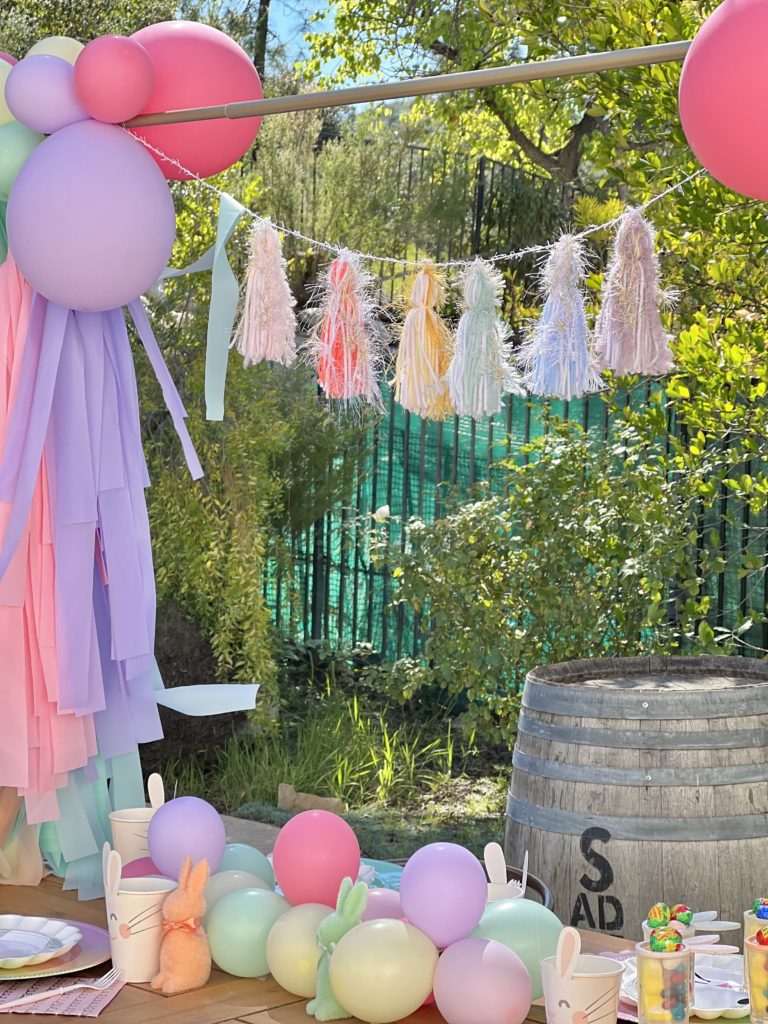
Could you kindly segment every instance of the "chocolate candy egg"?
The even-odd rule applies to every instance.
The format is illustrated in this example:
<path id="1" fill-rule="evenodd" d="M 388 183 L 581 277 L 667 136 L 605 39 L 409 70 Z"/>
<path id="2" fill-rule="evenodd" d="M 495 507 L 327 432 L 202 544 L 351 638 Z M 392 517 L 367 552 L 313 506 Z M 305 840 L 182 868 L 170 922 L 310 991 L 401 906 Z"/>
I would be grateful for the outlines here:
<path id="1" fill-rule="evenodd" d="M 683 904 L 677 904 L 672 907 L 670 911 L 670 920 L 676 920 L 686 926 L 690 925 L 692 921 L 693 913 L 692 909 Z"/>
<path id="2" fill-rule="evenodd" d="M 682 948 L 683 943 L 679 933 L 674 927 L 661 927 L 653 930 L 650 937 L 649 944 L 651 951 L 656 952 L 675 952 Z"/>
<path id="3" fill-rule="evenodd" d="M 658 902 L 651 907 L 647 915 L 647 921 L 649 926 L 654 929 L 666 926 L 670 920 L 670 908 L 665 902 Z"/>
<path id="4" fill-rule="evenodd" d="M 768 928 L 761 928 L 756 932 L 754 937 L 756 942 L 761 945 L 768 946 Z"/>
<path id="5" fill-rule="evenodd" d="M 753 906 L 753 911 L 758 918 L 763 920 L 768 919 L 768 899 L 764 898 L 759 898 L 754 901 Z"/>

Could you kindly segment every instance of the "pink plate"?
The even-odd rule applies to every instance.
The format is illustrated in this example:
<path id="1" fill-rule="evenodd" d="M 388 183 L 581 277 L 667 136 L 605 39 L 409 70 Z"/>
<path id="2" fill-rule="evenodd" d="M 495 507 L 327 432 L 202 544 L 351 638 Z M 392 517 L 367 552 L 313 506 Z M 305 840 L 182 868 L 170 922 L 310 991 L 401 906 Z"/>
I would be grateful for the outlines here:
<path id="1" fill-rule="evenodd" d="M 11 970 L 0 970 L 0 982 L 20 980 L 69 974 L 86 970 L 110 960 L 110 946 L 108 933 L 105 929 L 73 920 L 66 922 L 77 928 L 82 934 L 82 939 L 70 950 L 62 956 L 44 963 Z"/>

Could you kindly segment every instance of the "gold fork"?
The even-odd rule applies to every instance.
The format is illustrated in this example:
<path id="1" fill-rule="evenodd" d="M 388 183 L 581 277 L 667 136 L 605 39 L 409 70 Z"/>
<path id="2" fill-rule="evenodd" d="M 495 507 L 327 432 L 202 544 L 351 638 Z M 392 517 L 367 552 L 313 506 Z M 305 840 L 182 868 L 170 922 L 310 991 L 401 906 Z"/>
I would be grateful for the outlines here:
<path id="1" fill-rule="evenodd" d="M 112 968 L 106 975 L 89 983 L 82 982 L 72 985 L 34 994 L 4 1003 L 0 1002 L 0 1013 L 5 1011 L 37 1002 L 57 997 L 81 989 L 86 989 L 96 991 L 102 991 L 108 989 L 122 977 L 122 971 L 118 968 Z"/>

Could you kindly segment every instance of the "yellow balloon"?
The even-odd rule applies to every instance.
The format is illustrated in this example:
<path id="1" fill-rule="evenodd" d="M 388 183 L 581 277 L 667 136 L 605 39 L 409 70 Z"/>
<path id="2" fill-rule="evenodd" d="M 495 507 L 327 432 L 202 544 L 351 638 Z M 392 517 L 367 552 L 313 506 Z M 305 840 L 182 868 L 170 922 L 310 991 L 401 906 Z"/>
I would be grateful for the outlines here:
<path id="1" fill-rule="evenodd" d="M 13 66 L 7 61 L 0 59 L 0 125 L 8 123 L 14 119 L 13 115 L 5 102 L 4 92 L 5 82 Z"/>
<path id="2" fill-rule="evenodd" d="M 60 57 L 73 65 L 84 48 L 84 44 L 73 38 L 64 36 L 51 36 L 43 39 L 34 44 L 28 52 L 26 56 L 39 55 L 47 55 Z"/>
<path id="3" fill-rule="evenodd" d="M 432 991 L 434 976 L 438 961 L 438 950 L 426 935 L 410 924 L 392 919 L 366 921 L 352 929 L 339 942 L 330 961 L 330 979 L 333 992 L 338 1001 L 351 1015 L 371 1024 L 389 1024 L 407 1017 L 421 1007 Z"/>
<path id="4" fill-rule="evenodd" d="M 271 928 L 267 943 L 266 956 L 270 972 L 276 982 L 290 993 L 310 999 L 316 995 L 318 964 L 322 951 L 317 942 L 317 932 L 320 924 L 332 911 L 330 907 L 318 904 L 302 904 L 292 908 L 280 917 Z"/>

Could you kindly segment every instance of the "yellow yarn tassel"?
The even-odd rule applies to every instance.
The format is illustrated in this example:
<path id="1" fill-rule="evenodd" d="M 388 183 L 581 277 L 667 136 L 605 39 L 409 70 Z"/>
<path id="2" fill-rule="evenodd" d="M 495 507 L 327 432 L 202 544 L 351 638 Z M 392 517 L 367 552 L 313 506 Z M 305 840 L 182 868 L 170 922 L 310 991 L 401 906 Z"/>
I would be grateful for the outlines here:
<path id="1" fill-rule="evenodd" d="M 397 357 L 394 381 L 396 401 L 405 409 L 424 418 L 439 420 L 445 419 L 453 410 L 446 376 L 452 357 L 451 333 L 437 312 L 444 299 L 444 289 L 433 264 L 425 263 L 414 279 L 411 291 L 411 304 L 404 321 Z"/>

